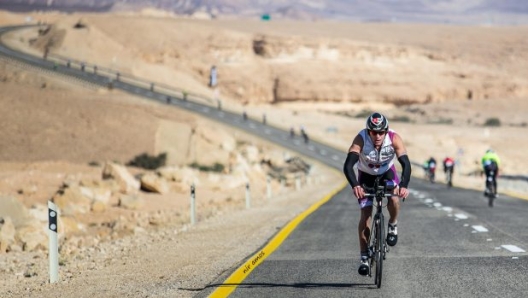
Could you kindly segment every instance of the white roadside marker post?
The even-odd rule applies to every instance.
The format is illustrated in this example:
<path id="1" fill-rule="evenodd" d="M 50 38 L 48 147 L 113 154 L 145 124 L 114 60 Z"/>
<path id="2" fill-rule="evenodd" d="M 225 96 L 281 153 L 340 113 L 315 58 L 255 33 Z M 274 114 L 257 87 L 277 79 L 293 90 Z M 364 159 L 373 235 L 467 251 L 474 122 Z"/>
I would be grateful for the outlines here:
<path id="1" fill-rule="evenodd" d="M 249 209 L 251 206 L 251 201 L 250 186 L 248 181 L 246 184 L 246 209 Z"/>
<path id="2" fill-rule="evenodd" d="M 266 187 L 267 191 L 267 197 L 269 200 L 272 196 L 271 183 L 271 177 L 269 176 L 267 176 L 267 183 Z"/>
<path id="3" fill-rule="evenodd" d="M 57 221 L 58 215 L 57 210 L 57 206 L 52 202 L 48 200 L 49 230 L 49 265 L 50 283 L 58 282 L 58 266 L 59 268 L 58 259 L 58 240 L 57 229 L 58 231 Z"/>
<path id="4" fill-rule="evenodd" d="M 295 181 L 296 183 L 296 189 L 297 191 L 301 189 L 301 179 L 299 174 L 297 174 L 296 177 Z"/>
<path id="5" fill-rule="evenodd" d="M 193 226 L 196 222 L 196 220 L 195 213 L 196 213 L 195 206 L 195 187 L 194 182 L 191 186 L 190 192 L 190 196 L 191 204 L 190 203 L 191 211 L 190 209 L 191 215 L 191 223 Z"/>

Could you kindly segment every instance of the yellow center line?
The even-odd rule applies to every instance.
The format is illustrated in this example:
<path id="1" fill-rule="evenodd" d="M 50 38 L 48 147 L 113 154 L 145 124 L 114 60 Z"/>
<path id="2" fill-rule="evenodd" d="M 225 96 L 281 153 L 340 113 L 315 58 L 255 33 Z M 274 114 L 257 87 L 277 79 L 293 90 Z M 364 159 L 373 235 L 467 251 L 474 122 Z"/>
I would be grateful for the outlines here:
<path id="1" fill-rule="evenodd" d="M 209 297 L 215 298 L 228 297 L 257 266 L 259 265 L 281 245 L 295 228 L 308 216 L 329 200 L 336 194 L 349 184 L 345 182 L 343 185 L 329 193 L 321 200 L 317 202 L 291 221 L 261 250 L 252 256 L 226 279 Z"/>

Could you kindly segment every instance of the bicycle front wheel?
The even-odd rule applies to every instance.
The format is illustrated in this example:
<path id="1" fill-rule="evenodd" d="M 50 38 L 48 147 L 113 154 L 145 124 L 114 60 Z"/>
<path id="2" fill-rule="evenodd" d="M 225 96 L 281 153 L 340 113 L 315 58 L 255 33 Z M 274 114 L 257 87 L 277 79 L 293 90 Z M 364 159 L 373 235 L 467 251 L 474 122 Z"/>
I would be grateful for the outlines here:
<path id="1" fill-rule="evenodd" d="M 374 257 L 376 261 L 376 265 L 375 282 L 376 285 L 379 289 L 381 287 L 382 277 L 383 264 L 384 250 L 384 219 L 382 214 L 376 222 L 376 240 L 375 255 Z"/>

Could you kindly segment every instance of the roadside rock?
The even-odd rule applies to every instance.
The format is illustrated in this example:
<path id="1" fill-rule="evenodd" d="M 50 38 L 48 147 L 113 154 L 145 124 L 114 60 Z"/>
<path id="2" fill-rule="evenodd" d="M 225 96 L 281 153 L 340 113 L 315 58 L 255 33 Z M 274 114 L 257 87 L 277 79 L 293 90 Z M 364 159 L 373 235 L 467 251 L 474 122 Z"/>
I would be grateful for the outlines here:
<path id="1" fill-rule="evenodd" d="M 126 194 L 137 192 L 140 188 L 140 182 L 135 179 L 128 171 L 124 166 L 116 164 L 117 163 L 107 162 L 104 167 L 102 175 L 102 179 L 114 179 L 119 185 L 120 191 Z"/>
<path id="2" fill-rule="evenodd" d="M 0 196 L 0 218 L 5 218 L 9 216 L 16 227 L 23 225 L 29 218 L 29 214 L 27 209 L 16 197 L 10 196 Z"/>
<path id="3" fill-rule="evenodd" d="M 2 219 L 2 223 L 0 225 L 0 253 L 4 253 L 7 252 L 11 245 L 15 243 L 15 236 L 16 232 L 15 227 L 10 217 L 5 217 L 7 218 Z"/>

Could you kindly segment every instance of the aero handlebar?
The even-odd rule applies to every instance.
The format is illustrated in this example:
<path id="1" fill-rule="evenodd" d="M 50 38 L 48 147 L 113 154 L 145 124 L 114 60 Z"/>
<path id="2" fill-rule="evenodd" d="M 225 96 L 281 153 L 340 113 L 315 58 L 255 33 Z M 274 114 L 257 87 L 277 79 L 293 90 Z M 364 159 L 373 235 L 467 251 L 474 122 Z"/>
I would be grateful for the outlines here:
<path id="1" fill-rule="evenodd" d="M 376 196 L 376 194 L 370 193 L 365 193 L 365 197 L 368 198 L 372 197 L 373 198 L 377 197 Z M 384 195 L 383 193 L 383 197 L 388 197 L 386 198 L 396 196 L 400 197 L 397 195 L 389 193 L 385 193 Z M 402 198 L 404 203 L 406 198 L 404 198 L 406 197 Z"/>

